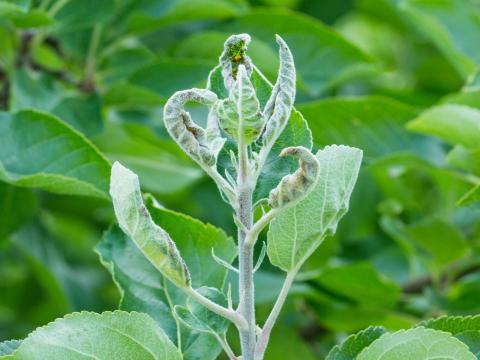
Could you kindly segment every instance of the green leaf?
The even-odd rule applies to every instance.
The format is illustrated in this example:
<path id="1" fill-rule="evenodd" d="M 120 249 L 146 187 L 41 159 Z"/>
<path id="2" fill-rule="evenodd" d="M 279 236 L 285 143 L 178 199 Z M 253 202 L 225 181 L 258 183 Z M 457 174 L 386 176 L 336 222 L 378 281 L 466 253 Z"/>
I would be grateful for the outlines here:
<path id="1" fill-rule="evenodd" d="M 242 0 L 197 0 L 193 2 L 186 0 L 173 0 L 164 5 L 159 6 L 157 1 L 153 0 L 147 0 L 141 2 L 136 9 L 137 11 L 131 19 L 130 26 L 133 31 L 145 31 L 163 27 L 179 22 L 213 19 L 222 19 L 235 16 L 245 11 L 248 7 L 246 1 Z"/>
<path id="2" fill-rule="evenodd" d="M 480 316 L 444 316 L 433 319 L 422 322 L 420 325 L 427 328 L 444 331 L 450 333 L 461 341 L 469 346 L 470 351 L 476 355 L 477 359 L 480 359 Z"/>
<path id="3" fill-rule="evenodd" d="M 433 220 L 423 221 L 407 227 L 406 231 L 411 238 L 414 244 L 418 245 L 422 249 L 427 252 L 434 264 L 438 266 L 446 265 L 460 259 L 468 254 L 469 246 L 463 234 L 454 226 L 442 220 L 434 219 Z"/>
<path id="4" fill-rule="evenodd" d="M 175 316 L 176 316 L 188 327 L 195 331 L 208 333 L 217 336 L 224 336 L 230 324 L 228 320 L 212 312 L 191 298 L 187 298 L 186 306 L 180 306 L 178 305 L 174 307 Z M 216 303 L 226 307 L 227 305 L 227 300 L 223 294 L 218 290 L 214 288 L 203 287 L 197 290 L 206 297 Z"/>
<path id="5" fill-rule="evenodd" d="M 63 5 L 55 15 L 56 24 L 58 28 L 58 31 L 66 32 L 71 32 L 74 30 L 82 29 L 106 22 L 111 19 L 114 14 L 115 4 L 115 0 L 103 0 L 100 2 L 93 0 L 69 0 Z"/>
<path id="6" fill-rule="evenodd" d="M 360 352 L 381 336 L 387 331 L 382 327 L 370 327 L 355 334 L 350 336 L 340 345 L 335 346 L 328 354 L 326 360 L 355 360 Z"/>
<path id="7" fill-rule="evenodd" d="M 209 72 L 211 68 L 211 64 L 196 60 L 174 60 L 162 59 L 141 67 L 129 77 L 129 83 L 145 88 L 154 92 L 166 99 L 171 96 L 174 92 L 198 86 L 204 84 Z"/>
<path id="8" fill-rule="evenodd" d="M 154 222 L 143 202 L 138 176 L 117 162 L 115 162 L 111 171 L 110 192 L 112 199 L 117 220 L 122 229 L 135 243 L 145 256 L 155 267 L 159 271 L 167 278 L 179 287 L 190 287 L 191 281 L 189 270 L 168 233 Z"/>
<path id="9" fill-rule="evenodd" d="M 0 241 L 10 233 L 18 228 L 24 223 L 34 216 L 38 209 L 38 201 L 34 192 L 30 190 L 12 186 L 2 182 L 0 182 L 0 199 L 3 199 L 0 203 Z"/>
<path id="10" fill-rule="evenodd" d="M 165 331 L 172 341 L 177 342 L 177 324 L 173 315 L 173 305 L 186 305 L 186 295 L 180 290 L 161 277 L 150 262 L 143 255 L 133 242 L 117 227 L 113 227 L 105 235 L 102 241 L 97 248 L 103 263 L 110 271 L 122 295 L 120 308 L 124 310 L 145 312 L 154 318 Z M 229 262 L 233 261 L 236 251 L 234 242 L 221 230 L 187 216 L 164 209 L 156 208 L 151 199 L 146 203 L 155 222 L 168 231 L 178 247 L 191 271 L 192 285 L 197 288 L 203 286 L 222 288 L 227 270 L 216 263 L 211 255 L 212 247 L 216 255 Z M 181 327 L 183 355 L 186 360 L 215 359 L 220 351 L 218 344 L 214 338 L 207 334 L 193 334 L 184 327 Z"/>
<path id="11" fill-rule="evenodd" d="M 475 148 L 479 147 L 480 141 L 480 111 L 466 106 L 452 105 L 442 105 L 434 107 L 421 114 L 415 119 L 408 124 L 408 129 L 413 131 L 438 137 L 447 142 L 453 145 L 462 145 L 468 148 Z"/>
<path id="12" fill-rule="evenodd" d="M 42 294 L 52 307 L 50 316 L 58 317 L 68 312 L 94 307 L 98 303 L 99 298 L 97 293 L 101 276 L 100 270 L 84 263 L 78 264 L 72 264 L 70 259 L 67 255 L 67 251 L 63 250 L 58 241 L 37 222 L 35 221 L 24 226 L 10 237 L 17 252 L 21 253 L 28 262 L 42 290 Z M 70 239 L 69 248 L 73 247 L 72 239 Z M 77 256 L 74 261 L 79 261 Z"/>
<path id="13" fill-rule="evenodd" d="M 444 359 L 467 360 L 476 360 L 476 357 L 469 351 L 467 346 L 447 333 L 430 329 L 420 328 L 416 328 L 408 330 L 402 330 L 392 334 L 386 334 L 376 340 L 359 354 L 356 360 L 395 360 L 399 359 L 406 360 L 425 360 Z"/>
<path id="14" fill-rule="evenodd" d="M 15 113 L 0 113 L 0 179 L 15 185 L 38 188 L 60 194 L 69 194 L 91 196 L 108 199 L 107 193 L 108 187 L 109 163 L 87 139 L 54 116 L 31 110 L 25 110 Z"/>
<path id="15" fill-rule="evenodd" d="M 480 49 L 475 44 L 476 40 L 480 31 L 480 24 L 478 20 L 480 16 L 480 11 L 476 2 L 469 0 L 462 1 L 454 0 L 435 1 L 419 0 L 408 0 L 401 3 L 401 10 L 404 14 L 415 27 L 438 48 L 455 67 L 462 76 L 466 78 L 475 71 L 480 61 Z"/>
<path id="16" fill-rule="evenodd" d="M 51 113 L 57 116 L 87 136 L 91 136 L 99 133 L 102 129 L 101 101 L 99 96 L 95 93 L 87 95 L 79 94 L 65 88 L 50 76 L 40 72 L 36 72 L 19 69 L 14 72 L 12 76 L 10 110 L 15 111 L 29 109 L 35 109 Z"/>
<path id="17" fill-rule="evenodd" d="M 353 147 L 333 145 L 319 151 L 316 156 L 320 163 L 320 177 L 316 186 L 308 196 L 294 207 L 281 211 L 277 217 L 271 222 L 268 234 L 268 255 L 272 263 L 287 272 L 299 268 L 304 262 L 317 248 L 327 236 L 335 233 L 338 223 L 348 209 L 349 200 L 358 175 L 362 157 L 362 151 Z"/>
<path id="18" fill-rule="evenodd" d="M 298 78 L 305 87 L 304 91 L 310 96 L 317 96 L 323 93 L 328 89 L 340 83 L 370 72 L 374 67 L 369 57 L 338 34 L 318 21 L 298 13 L 281 9 L 268 8 L 270 9 L 256 9 L 243 16 L 239 17 L 235 21 L 220 28 L 223 31 L 248 33 L 254 37 L 262 40 L 268 44 L 272 44 L 275 34 L 280 34 L 290 48 L 295 57 Z"/>
<path id="19" fill-rule="evenodd" d="M 316 280 L 324 287 L 329 290 L 346 298 L 350 299 L 359 304 L 364 304 L 373 308 L 377 307 L 386 308 L 393 308 L 398 300 L 401 292 L 400 287 L 391 280 L 378 273 L 374 267 L 370 264 L 365 262 L 360 262 L 346 265 L 328 268 L 322 272 Z"/>
<path id="20" fill-rule="evenodd" d="M 34 331 L 23 341 L 19 347 L 8 359 L 20 359 L 39 360 L 50 359 L 55 360 L 93 358 L 101 360 L 116 359 L 121 360 L 134 359 L 146 359 L 155 358 L 169 360 L 181 360 L 182 356 L 165 334 L 148 315 L 134 312 L 130 313 L 118 311 L 99 314 L 88 312 L 75 313 L 68 315 Z"/>
<path id="21" fill-rule="evenodd" d="M 23 28 L 30 28 L 39 27 L 51 24 L 52 20 L 50 16 L 45 12 L 40 10 L 35 9 L 29 10 L 28 7 L 23 4 L 18 4 L 10 1 L 6 1 L 2 0 L 0 3 L 0 18 L 11 20 L 15 25 L 16 27 Z"/>
<path id="22" fill-rule="evenodd" d="M 121 123 L 110 121 L 106 125 L 104 130 L 99 136 L 95 137 L 95 143 L 104 154 L 112 161 L 119 161 L 133 171 L 138 174 L 143 188 L 157 194 L 169 194 L 178 192 L 198 182 L 203 177 L 203 172 L 186 157 L 183 153 L 172 141 L 160 139 L 154 132 L 145 125 L 130 123 Z"/>
<path id="23" fill-rule="evenodd" d="M 6 340 L 8 341 L 1 342 L 0 345 L 0 356 L 10 355 L 20 346 L 21 342 L 21 340 Z"/>
<path id="24" fill-rule="evenodd" d="M 299 336 L 298 331 L 291 326 L 280 324 L 276 324 L 272 332 L 265 355 L 265 360 L 296 360 L 300 359 L 305 360 L 313 360 L 318 359 L 307 342 Z"/>
<path id="25" fill-rule="evenodd" d="M 319 147 L 334 143 L 339 143 L 357 147 L 363 150 L 367 160 L 394 152 L 405 151 L 411 151 L 429 160 L 436 161 L 443 158 L 443 154 L 438 143 L 427 137 L 408 133 L 404 128 L 405 124 L 417 115 L 417 111 L 413 108 L 397 101 L 385 97 L 371 96 L 355 98 L 335 98 L 299 105 L 299 109 L 308 120 L 313 136 L 315 145 Z"/>
<path id="26" fill-rule="evenodd" d="M 129 83 L 125 81 L 121 81 L 110 86 L 104 96 L 104 101 L 106 106 L 114 107 L 123 109 L 127 109 L 159 106 L 165 104 L 165 99 L 161 96 L 149 89 Z"/>

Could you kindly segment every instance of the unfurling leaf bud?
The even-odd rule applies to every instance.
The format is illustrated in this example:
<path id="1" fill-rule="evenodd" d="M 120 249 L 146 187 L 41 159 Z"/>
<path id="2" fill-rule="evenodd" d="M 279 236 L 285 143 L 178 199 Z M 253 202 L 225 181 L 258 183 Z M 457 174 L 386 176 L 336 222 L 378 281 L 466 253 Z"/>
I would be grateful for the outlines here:
<path id="1" fill-rule="evenodd" d="M 189 287 L 191 283 L 190 273 L 186 265 L 169 234 L 160 227 L 154 223 L 148 211 L 143 202 L 139 184 L 138 176 L 117 162 L 112 167 L 111 174 L 110 191 L 117 220 L 121 228 L 133 241 L 149 261 L 168 279 L 178 286 L 183 287 Z"/>
<path id="2" fill-rule="evenodd" d="M 295 173 L 284 176 L 278 186 L 271 191 L 269 195 L 269 205 L 273 208 L 281 208 L 286 206 L 295 204 L 307 196 L 314 187 L 318 179 L 320 170 L 320 164 L 316 157 L 305 147 L 300 146 L 298 147 L 289 147 L 284 149 L 280 154 L 280 156 L 293 156 L 299 158 L 299 168 Z"/>
<path id="3" fill-rule="evenodd" d="M 202 89 L 192 89 L 176 92 L 167 102 L 164 109 L 164 122 L 167 130 L 171 136 L 184 151 L 196 161 L 209 166 L 215 165 L 218 153 L 226 140 L 219 138 L 212 139 L 205 129 L 197 125 L 192 119 L 189 113 L 185 111 L 185 106 L 187 102 L 192 101 L 205 105 L 211 108 L 218 100 L 216 94 L 208 90 Z"/>
<path id="4" fill-rule="evenodd" d="M 250 36 L 246 34 L 231 35 L 224 43 L 224 50 L 219 59 L 222 70 L 222 75 L 224 79 L 224 84 L 226 89 L 229 90 L 233 87 L 238 71 L 240 65 L 244 65 L 249 77 L 253 69 L 251 60 L 246 53 L 247 48 L 250 41 Z"/>
<path id="5" fill-rule="evenodd" d="M 228 98 L 218 102 L 216 106 L 216 113 L 218 117 L 221 128 L 236 140 L 243 135 L 243 140 L 247 145 L 257 139 L 261 132 L 264 126 L 264 119 L 260 111 L 260 104 L 253 86 L 248 75 L 244 65 L 239 65 L 237 76 L 230 90 Z"/>
<path id="6" fill-rule="evenodd" d="M 293 57 L 286 43 L 281 37 L 277 35 L 276 39 L 279 46 L 279 50 L 280 64 L 278 76 L 270 97 L 265 106 L 263 113 L 264 117 L 267 119 L 264 133 L 262 137 L 264 144 L 274 142 L 283 131 L 289 119 L 293 106 L 296 90 L 296 72 Z"/>

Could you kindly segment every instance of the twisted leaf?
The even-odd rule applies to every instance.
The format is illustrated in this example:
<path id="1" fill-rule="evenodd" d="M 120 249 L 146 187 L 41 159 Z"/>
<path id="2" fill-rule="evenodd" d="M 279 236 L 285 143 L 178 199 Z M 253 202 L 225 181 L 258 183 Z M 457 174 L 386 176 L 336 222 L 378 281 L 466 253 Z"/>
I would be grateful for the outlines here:
<path id="1" fill-rule="evenodd" d="M 135 243 L 149 261 L 167 278 L 175 284 L 181 287 L 190 286 L 191 280 L 187 266 L 167 232 L 154 223 L 148 211 L 143 202 L 137 175 L 117 162 L 115 162 L 112 169 L 110 188 L 110 192 L 113 202 L 115 213 L 119 224 L 122 229 Z"/>
<path id="2" fill-rule="evenodd" d="M 270 206 L 274 208 L 279 208 L 296 203 L 308 195 L 315 185 L 318 179 L 320 170 L 320 164 L 316 157 L 307 149 L 301 146 L 297 147 L 290 147 L 283 150 L 280 154 L 280 156 L 293 156 L 299 158 L 299 168 L 295 173 L 287 175 L 280 181 L 279 185 L 270 192 L 269 199 Z"/>
<path id="3" fill-rule="evenodd" d="M 196 161 L 202 164 L 209 166 L 215 165 L 218 154 L 224 142 L 215 132 L 215 128 L 213 126 L 210 133 L 203 128 L 194 123 L 190 115 L 185 109 L 186 102 L 193 101 L 212 107 L 217 101 L 217 95 L 210 91 L 205 89 L 192 89 L 176 92 L 167 102 L 164 109 L 164 122 L 167 130 L 171 136 L 184 151 Z M 209 125 L 216 121 L 209 120 Z M 213 116 L 209 114 L 209 119 Z"/>
<path id="4" fill-rule="evenodd" d="M 267 120 L 265 131 L 263 135 L 263 140 L 264 144 L 268 144 L 274 142 L 283 131 L 289 119 L 292 110 L 296 92 L 296 71 L 293 56 L 284 40 L 277 34 L 276 39 L 279 46 L 279 50 L 280 64 L 278 76 L 270 97 L 265 106 L 263 113 Z"/>

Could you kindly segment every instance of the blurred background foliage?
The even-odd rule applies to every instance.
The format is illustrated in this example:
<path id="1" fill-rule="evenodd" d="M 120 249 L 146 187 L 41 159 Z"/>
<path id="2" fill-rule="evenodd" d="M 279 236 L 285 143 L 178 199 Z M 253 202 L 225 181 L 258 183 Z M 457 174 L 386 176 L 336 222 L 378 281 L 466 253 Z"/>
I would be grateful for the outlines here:
<path id="1" fill-rule="evenodd" d="M 0 340 L 24 337 L 31 330 L 69 312 L 83 310 L 101 311 L 118 307 L 119 293 L 93 249 L 114 219 L 107 193 L 110 160 L 119 160 L 140 175 L 143 190 L 152 193 L 162 205 L 211 223 L 234 235 L 234 228 L 230 210 L 221 200 L 213 183 L 170 141 L 162 124 L 162 105 L 174 91 L 195 86 L 204 88 L 208 73 L 216 63 L 226 37 L 233 33 L 248 32 L 252 37 L 249 55 L 270 80 L 275 79 L 278 64 L 274 34 L 281 34 L 293 51 L 298 73 L 297 107 L 310 123 L 316 149 L 335 142 L 363 148 L 365 158 L 349 212 L 340 225 L 337 236 L 328 239 L 305 266 L 274 333 L 267 359 L 321 359 L 329 348 L 349 334 L 372 324 L 394 329 L 407 327 L 422 319 L 442 314 L 472 314 L 480 312 L 480 82 L 480 0 L 167 0 L 0 0 Z M 256 276 L 260 321 L 268 313 L 284 275 L 266 264 Z M 70 153 L 63 166 L 52 161 Z M 52 114 L 59 119 L 55 124 L 43 121 Z M 90 141 L 99 151 L 91 150 Z"/>

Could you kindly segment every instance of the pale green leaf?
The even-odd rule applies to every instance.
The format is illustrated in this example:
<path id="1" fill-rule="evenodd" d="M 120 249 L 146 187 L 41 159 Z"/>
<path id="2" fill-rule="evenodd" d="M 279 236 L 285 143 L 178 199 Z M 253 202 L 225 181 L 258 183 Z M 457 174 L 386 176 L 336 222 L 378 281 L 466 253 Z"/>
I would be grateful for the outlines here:
<path id="1" fill-rule="evenodd" d="M 333 145 L 319 151 L 316 156 L 320 163 L 320 177 L 317 184 L 308 196 L 294 207 L 284 210 L 272 221 L 268 234 L 268 254 L 271 262 L 286 271 L 298 269 L 323 241 L 327 235 L 334 234 L 339 221 L 348 209 L 349 200 L 358 175 L 362 157 L 362 150 L 350 147 Z"/>
<path id="2" fill-rule="evenodd" d="M 355 360 L 360 352 L 381 336 L 387 331 L 382 327 L 370 327 L 355 334 L 350 336 L 340 345 L 335 346 L 329 353 L 326 360 Z"/>
<path id="3" fill-rule="evenodd" d="M 20 346 L 21 342 L 21 340 L 6 340 L 8 341 L 1 342 L 0 345 L 0 356 L 10 355 L 11 354 Z"/>
<path id="4" fill-rule="evenodd" d="M 14 353 L 7 359 L 20 360 L 43 360 L 47 359 L 56 360 L 73 359 L 77 360 L 90 358 L 100 360 L 109 360 L 114 359 L 118 360 L 145 359 L 179 360 L 183 359 L 178 350 L 159 327 L 148 315 L 134 312 L 130 313 L 118 311 L 99 314 L 87 312 L 75 313 L 68 315 L 34 331 L 25 339 Z"/>
<path id="5" fill-rule="evenodd" d="M 258 137 L 263 128 L 264 123 L 262 115 L 260 112 L 260 105 L 256 95 L 255 90 L 244 66 L 240 66 L 238 72 L 237 77 L 230 92 L 229 97 L 217 104 L 216 111 L 219 117 L 220 126 L 231 136 L 238 141 L 239 131 L 239 127 L 241 127 L 242 135 L 247 146 Z"/>
<path id="6" fill-rule="evenodd" d="M 54 116 L 31 110 L 26 110 L 15 113 L 0 113 L 0 179 L 15 185 L 38 188 L 61 194 L 71 194 L 107 198 L 108 185 L 109 163 L 103 156 L 87 139 Z"/>
<path id="7" fill-rule="evenodd" d="M 431 108 L 417 117 L 408 124 L 408 129 L 413 131 L 435 136 L 453 145 L 462 145 L 468 148 L 475 148 L 479 147 L 480 141 L 480 110 L 460 105 L 451 105 L 442 105 Z"/>
<path id="8" fill-rule="evenodd" d="M 450 333 L 461 341 L 469 346 L 470 351 L 476 355 L 477 359 L 480 359 L 480 316 L 444 316 L 422 322 L 420 325 L 427 328 L 444 331 Z"/>
<path id="9" fill-rule="evenodd" d="M 189 287 L 191 282 L 189 271 L 175 245 L 168 233 L 159 226 L 155 224 L 143 202 L 138 176 L 117 162 L 112 167 L 110 190 L 117 220 L 122 229 L 135 243 L 151 263 L 167 278 L 175 284 L 181 287 Z"/>
<path id="10" fill-rule="evenodd" d="M 402 330 L 392 334 L 386 334 L 373 342 L 370 346 L 366 348 L 358 355 L 357 360 L 427 360 L 444 359 L 467 360 L 476 360 L 476 357 L 470 352 L 465 344 L 453 337 L 448 333 L 420 327 L 408 330 Z"/>

